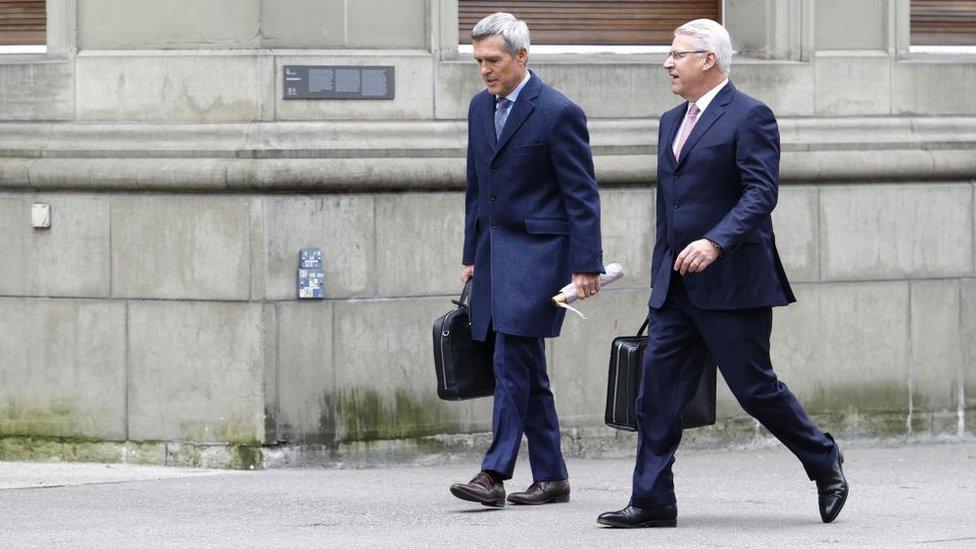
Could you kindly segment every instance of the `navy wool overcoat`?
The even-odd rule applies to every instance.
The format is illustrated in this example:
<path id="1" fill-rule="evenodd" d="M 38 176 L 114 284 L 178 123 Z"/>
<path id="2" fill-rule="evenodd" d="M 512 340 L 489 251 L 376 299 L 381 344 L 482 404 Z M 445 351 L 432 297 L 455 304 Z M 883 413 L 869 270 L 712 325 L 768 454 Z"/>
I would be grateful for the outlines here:
<path id="1" fill-rule="evenodd" d="M 602 273 L 600 207 L 584 111 L 533 73 L 513 104 L 501 135 L 496 139 L 494 125 L 495 97 L 485 90 L 475 96 L 469 105 L 468 124 L 466 208 L 462 264 L 475 266 L 471 295 L 472 332 L 475 339 L 486 340 L 490 324 L 496 332 L 529 337 L 558 337 L 565 311 L 552 306 L 549 299 L 570 281 L 573 273 Z"/>

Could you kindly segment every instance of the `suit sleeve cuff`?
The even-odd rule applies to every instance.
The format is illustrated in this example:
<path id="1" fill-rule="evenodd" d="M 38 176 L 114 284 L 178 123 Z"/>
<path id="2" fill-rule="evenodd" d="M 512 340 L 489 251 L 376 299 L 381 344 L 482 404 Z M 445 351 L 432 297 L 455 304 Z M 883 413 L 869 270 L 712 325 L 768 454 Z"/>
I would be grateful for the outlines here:
<path id="1" fill-rule="evenodd" d="M 730 239 L 722 237 L 716 234 L 708 233 L 703 237 L 719 247 L 721 252 L 725 252 L 733 247 L 734 243 L 730 241 Z"/>
<path id="2" fill-rule="evenodd" d="M 606 273 L 603 264 L 602 250 L 597 252 L 585 254 L 585 256 L 581 254 L 571 257 L 570 263 L 571 273 L 596 273 L 601 274 Z"/>

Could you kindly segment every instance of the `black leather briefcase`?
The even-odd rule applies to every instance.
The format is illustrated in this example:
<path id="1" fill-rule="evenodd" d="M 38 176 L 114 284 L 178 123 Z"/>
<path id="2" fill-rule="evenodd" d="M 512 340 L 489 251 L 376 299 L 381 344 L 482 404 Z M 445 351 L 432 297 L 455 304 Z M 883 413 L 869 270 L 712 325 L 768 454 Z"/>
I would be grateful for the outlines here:
<path id="1" fill-rule="evenodd" d="M 642 360 L 648 337 L 643 334 L 647 326 L 646 318 L 636 336 L 616 337 L 612 343 L 609 370 L 605 424 L 612 428 L 625 431 L 636 431 L 637 427 L 635 405 L 642 374 Z M 692 401 L 687 404 L 682 413 L 683 427 L 687 429 L 715 424 L 716 417 L 715 407 L 716 395 L 716 365 L 711 356 L 707 356 L 697 391 Z"/>
<path id="2" fill-rule="evenodd" d="M 489 334 L 489 342 L 472 341 L 469 308 L 466 302 L 471 282 L 469 281 L 464 287 L 458 300 L 451 300 L 458 307 L 435 320 L 433 328 L 433 348 L 438 397 L 444 400 L 462 400 L 493 395 L 495 385 L 492 356 L 493 352 L 493 334 Z"/>

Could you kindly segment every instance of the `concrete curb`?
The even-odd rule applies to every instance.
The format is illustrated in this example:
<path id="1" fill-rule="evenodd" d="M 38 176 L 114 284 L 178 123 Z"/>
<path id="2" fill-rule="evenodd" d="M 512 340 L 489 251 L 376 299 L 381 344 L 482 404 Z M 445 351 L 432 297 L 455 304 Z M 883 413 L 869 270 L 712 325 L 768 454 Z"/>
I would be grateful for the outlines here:
<path id="1" fill-rule="evenodd" d="M 73 462 L 92 462 L 228 469 L 266 469 L 300 467 L 357 468 L 396 465 L 427 465 L 477 462 L 491 442 L 490 432 L 441 434 L 412 438 L 385 440 L 355 440 L 326 443 L 282 443 L 270 445 L 241 445 L 212 443 L 109 441 L 12 437 L 0 438 L 0 461 Z M 914 429 L 909 430 L 904 413 L 878 413 L 845 419 L 843 424 L 828 416 L 815 416 L 816 424 L 823 425 L 846 444 L 891 444 L 976 441 L 976 432 L 936 428 L 940 420 L 950 419 L 951 414 L 919 413 L 910 419 Z M 685 431 L 681 448 L 706 449 L 735 449 L 774 446 L 779 443 L 751 417 L 723 419 L 713 426 Z M 599 426 L 564 428 L 561 433 L 563 452 L 567 458 L 604 459 L 628 458 L 635 455 L 636 435 Z M 527 448 L 523 440 L 521 453 L 527 456 Z"/>

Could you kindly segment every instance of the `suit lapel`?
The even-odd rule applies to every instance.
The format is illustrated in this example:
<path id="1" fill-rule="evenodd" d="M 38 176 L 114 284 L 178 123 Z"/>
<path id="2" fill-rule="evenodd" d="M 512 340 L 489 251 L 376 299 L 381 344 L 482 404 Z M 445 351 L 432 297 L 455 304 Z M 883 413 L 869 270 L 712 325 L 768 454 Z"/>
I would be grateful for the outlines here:
<path id="1" fill-rule="evenodd" d="M 673 152 L 674 141 L 680 128 L 681 121 L 683 120 L 689 104 L 685 101 L 684 106 L 679 112 L 673 113 L 672 120 L 670 121 L 668 130 L 665 134 L 665 143 L 661 144 L 664 146 L 663 152 L 665 156 L 673 166 L 676 162 Z"/>
<path id="2" fill-rule="evenodd" d="M 497 141 L 494 152 L 495 156 L 502 150 L 515 133 L 528 117 L 535 108 L 534 103 L 539 94 L 541 87 L 541 79 L 533 72 L 532 76 L 520 93 L 517 99 L 513 105 L 502 132 Z M 492 129 L 494 122 L 494 114 L 492 114 Z"/>
<path id="3" fill-rule="evenodd" d="M 706 109 L 692 130 L 687 140 L 684 144 L 680 156 L 677 161 L 676 167 L 680 166 L 690 151 L 697 143 L 714 123 L 725 113 L 732 98 L 735 89 L 730 81 L 716 96 Z"/>
<path id="4" fill-rule="evenodd" d="M 486 96 L 482 110 L 483 121 L 482 125 L 485 132 L 486 143 L 488 143 L 493 155 L 496 145 L 496 137 L 494 127 L 494 121 L 495 101 L 494 96 L 486 92 Z"/>

